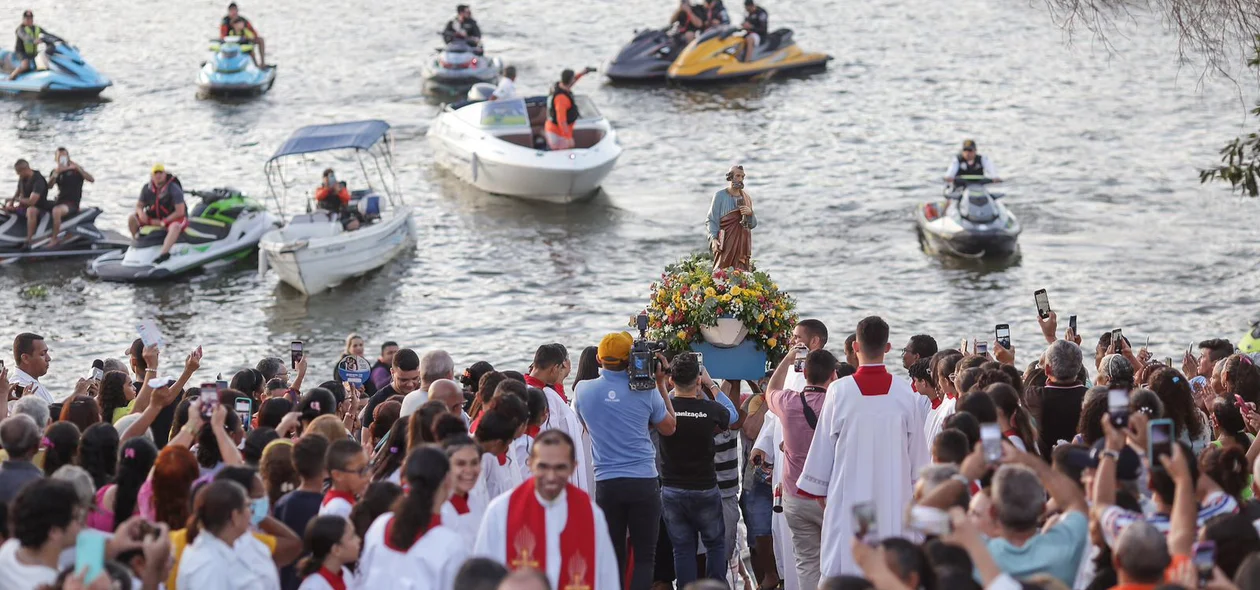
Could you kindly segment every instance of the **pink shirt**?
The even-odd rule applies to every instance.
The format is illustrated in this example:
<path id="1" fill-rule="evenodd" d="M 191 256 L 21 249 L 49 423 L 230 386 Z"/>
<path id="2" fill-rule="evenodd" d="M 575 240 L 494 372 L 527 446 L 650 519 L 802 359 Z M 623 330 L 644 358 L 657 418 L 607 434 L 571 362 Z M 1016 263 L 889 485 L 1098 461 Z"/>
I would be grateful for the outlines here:
<path id="1" fill-rule="evenodd" d="M 782 482 L 786 491 L 799 496 L 807 495 L 798 491 L 796 483 L 800 476 L 813 438 L 814 429 L 809 426 L 804 414 L 799 393 L 789 389 L 770 391 L 766 396 L 767 406 L 779 419 L 782 426 L 784 455 L 786 463 L 782 478 Z M 826 391 L 809 387 L 804 397 L 816 416 L 820 416 Z"/>

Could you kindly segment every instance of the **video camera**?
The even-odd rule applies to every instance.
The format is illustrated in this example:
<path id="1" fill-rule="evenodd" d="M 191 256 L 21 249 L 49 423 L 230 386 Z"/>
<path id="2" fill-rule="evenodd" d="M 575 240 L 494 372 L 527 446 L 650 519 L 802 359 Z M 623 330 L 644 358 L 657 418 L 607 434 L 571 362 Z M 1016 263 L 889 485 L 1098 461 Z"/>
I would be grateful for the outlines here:
<path id="1" fill-rule="evenodd" d="M 642 391 L 650 390 L 656 388 L 657 353 L 663 353 L 665 349 L 664 343 L 657 341 L 651 341 L 646 338 L 646 334 L 648 323 L 648 316 L 645 312 L 637 315 L 637 327 L 640 335 L 634 340 L 630 354 L 630 360 L 628 369 L 629 379 L 629 386 L 631 390 Z"/>

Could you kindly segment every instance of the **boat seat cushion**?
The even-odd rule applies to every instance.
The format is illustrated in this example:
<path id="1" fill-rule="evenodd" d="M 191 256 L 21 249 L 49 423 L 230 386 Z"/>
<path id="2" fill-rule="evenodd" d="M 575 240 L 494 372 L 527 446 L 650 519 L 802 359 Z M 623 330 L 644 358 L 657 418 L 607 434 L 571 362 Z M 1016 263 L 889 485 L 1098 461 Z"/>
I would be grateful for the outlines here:
<path id="1" fill-rule="evenodd" d="M 190 218 L 188 227 L 183 231 L 177 243 L 194 244 L 200 244 L 220 240 L 227 236 L 230 231 L 230 225 L 212 219 L 196 218 Z M 166 227 L 147 226 L 141 229 L 140 236 L 133 240 L 133 246 L 139 248 L 155 246 L 159 246 L 164 242 L 166 235 Z"/>

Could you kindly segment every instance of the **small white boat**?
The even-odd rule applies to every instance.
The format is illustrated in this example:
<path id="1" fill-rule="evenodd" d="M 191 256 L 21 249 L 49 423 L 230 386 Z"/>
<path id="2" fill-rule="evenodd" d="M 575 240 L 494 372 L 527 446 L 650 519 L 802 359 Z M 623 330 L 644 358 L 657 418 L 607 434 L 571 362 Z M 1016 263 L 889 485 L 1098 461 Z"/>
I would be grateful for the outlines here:
<path id="1" fill-rule="evenodd" d="M 611 171 L 622 151 L 614 129 L 587 96 L 577 96 L 575 101 L 580 115 L 574 126 L 575 150 L 547 150 L 543 129 L 547 113 L 546 96 L 494 101 L 469 100 L 446 106 L 426 134 L 434 149 L 436 162 L 464 181 L 484 191 L 495 194 L 556 203 L 569 203 L 593 196 Z"/>
<path id="2" fill-rule="evenodd" d="M 265 165 L 268 183 L 277 206 L 283 210 L 278 192 L 284 192 L 294 181 L 285 176 L 283 162 L 289 156 L 336 150 L 353 150 L 367 185 L 365 189 L 351 191 L 350 204 L 341 213 L 321 210 L 308 212 L 293 216 L 285 227 L 266 233 L 260 242 L 259 269 L 261 274 L 272 267 L 282 281 L 308 296 L 316 294 L 383 266 L 412 244 L 415 230 L 411 207 L 402 203 L 393 169 L 389 125 L 382 120 L 303 127 L 293 134 Z M 352 217 L 361 223 L 357 229 L 346 229 L 342 222 Z M 373 187 L 368 169 L 374 168 L 381 190 Z M 365 152 L 369 155 L 370 168 L 362 156 Z"/>

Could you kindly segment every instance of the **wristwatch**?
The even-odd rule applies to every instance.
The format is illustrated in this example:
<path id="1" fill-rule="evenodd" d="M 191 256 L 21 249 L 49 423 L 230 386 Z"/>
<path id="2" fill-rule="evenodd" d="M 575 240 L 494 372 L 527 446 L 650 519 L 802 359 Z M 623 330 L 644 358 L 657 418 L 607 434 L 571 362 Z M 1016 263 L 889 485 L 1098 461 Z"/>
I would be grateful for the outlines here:
<path id="1" fill-rule="evenodd" d="M 1121 454 L 1117 451 L 1104 449 L 1098 453 L 1098 459 L 1109 458 L 1118 462 Z"/>
<path id="2" fill-rule="evenodd" d="M 964 475 L 960 473 L 958 473 L 951 476 L 951 479 L 959 482 L 963 484 L 966 488 L 970 489 L 972 481 Z"/>

